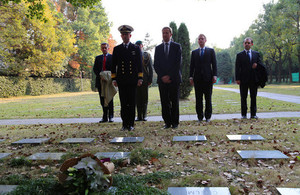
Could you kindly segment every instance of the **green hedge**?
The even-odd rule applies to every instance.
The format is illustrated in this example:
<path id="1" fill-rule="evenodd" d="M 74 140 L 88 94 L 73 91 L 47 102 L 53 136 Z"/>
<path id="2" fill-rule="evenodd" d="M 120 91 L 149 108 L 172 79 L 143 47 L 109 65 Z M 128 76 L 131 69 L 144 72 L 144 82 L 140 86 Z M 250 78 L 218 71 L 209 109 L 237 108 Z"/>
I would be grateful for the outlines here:
<path id="1" fill-rule="evenodd" d="M 82 79 L 82 85 L 80 79 L 60 78 L 36 78 L 30 77 L 26 78 L 20 77 L 10 77 L 0 76 L 0 97 L 3 98 L 14 96 L 19 96 L 30 95 L 34 96 L 41 95 L 52 94 L 65 92 L 69 92 L 90 91 L 91 89 L 91 79 Z"/>

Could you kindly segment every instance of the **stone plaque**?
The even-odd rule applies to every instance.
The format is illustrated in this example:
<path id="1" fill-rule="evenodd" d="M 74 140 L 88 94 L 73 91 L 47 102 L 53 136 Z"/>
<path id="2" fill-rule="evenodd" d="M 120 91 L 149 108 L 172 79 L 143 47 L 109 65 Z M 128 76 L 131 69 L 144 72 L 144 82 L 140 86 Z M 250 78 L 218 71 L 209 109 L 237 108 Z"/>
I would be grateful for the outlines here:
<path id="1" fill-rule="evenodd" d="M 65 153 L 37 153 L 35 154 L 34 154 L 28 157 L 29 160 L 61 160 L 61 158 L 64 154 L 65 156 Z"/>
<path id="2" fill-rule="evenodd" d="M 300 188 L 276 188 L 281 195 L 300 195 Z"/>
<path id="3" fill-rule="evenodd" d="M 18 185 L 0 185 L 0 194 L 5 194 L 11 192 L 16 189 Z"/>
<path id="4" fill-rule="evenodd" d="M 230 192 L 228 188 L 226 187 L 170 187 L 169 186 L 168 191 L 171 195 L 230 195 Z"/>
<path id="5" fill-rule="evenodd" d="M 7 157 L 11 155 L 13 153 L 0 153 L 0 159 L 2 159 Z"/>
<path id="6" fill-rule="evenodd" d="M 197 136 L 174 136 L 172 141 L 205 141 L 207 140 L 205 136 L 201 136 L 195 135 Z"/>
<path id="7" fill-rule="evenodd" d="M 81 143 L 90 143 L 94 141 L 96 139 L 94 138 L 68 138 L 64 140 L 59 143 L 63 143 L 76 144 Z"/>
<path id="8" fill-rule="evenodd" d="M 130 152 L 99 152 L 94 155 L 98 157 L 98 158 L 103 157 L 105 158 L 116 159 L 129 158 L 130 154 Z"/>
<path id="9" fill-rule="evenodd" d="M 0 143 L 6 140 L 4 139 L 0 139 Z"/>
<path id="10" fill-rule="evenodd" d="M 285 159 L 289 158 L 289 157 L 277 150 L 237 150 L 238 154 L 240 155 L 242 159 L 248 159 L 252 158 L 257 159 Z"/>
<path id="11" fill-rule="evenodd" d="M 264 140 L 264 138 L 262 136 L 258 135 L 226 135 L 230 141 L 255 141 Z"/>
<path id="12" fill-rule="evenodd" d="M 13 144 L 40 144 L 48 142 L 50 139 L 51 138 L 38 138 L 36 139 L 23 139 L 16 142 L 11 143 Z"/>
<path id="13" fill-rule="evenodd" d="M 130 143 L 143 142 L 144 138 L 145 137 L 116 137 L 109 143 Z"/>

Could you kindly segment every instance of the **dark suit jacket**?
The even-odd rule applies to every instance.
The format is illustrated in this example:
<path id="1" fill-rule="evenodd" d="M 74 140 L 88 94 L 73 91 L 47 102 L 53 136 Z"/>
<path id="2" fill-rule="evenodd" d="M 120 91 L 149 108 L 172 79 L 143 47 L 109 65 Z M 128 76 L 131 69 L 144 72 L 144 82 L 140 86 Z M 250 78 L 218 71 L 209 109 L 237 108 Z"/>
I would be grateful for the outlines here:
<path id="1" fill-rule="evenodd" d="M 251 62 L 245 51 L 243 51 L 237 54 L 236 59 L 235 70 L 235 74 L 236 80 L 240 80 L 241 84 L 246 83 L 258 83 L 259 81 L 258 70 L 259 70 L 264 67 L 264 66 L 261 61 L 260 55 L 258 52 L 251 50 L 252 59 Z M 257 63 L 257 68 L 255 69 L 252 68 L 253 63 Z"/>
<path id="2" fill-rule="evenodd" d="M 208 82 L 212 81 L 213 76 L 217 76 L 217 66 L 215 53 L 214 49 L 206 47 L 205 46 L 204 55 L 201 59 L 200 56 L 200 48 L 197 49 L 192 51 L 191 58 L 190 73 L 190 77 L 193 77 L 194 82 L 196 82 L 203 81 Z"/>
<path id="3" fill-rule="evenodd" d="M 95 60 L 93 70 L 96 76 L 96 85 L 95 83 L 96 88 L 99 88 L 100 86 L 100 72 L 102 71 L 103 65 L 103 55 L 100 55 L 95 58 Z M 112 62 L 112 56 L 111 54 L 107 54 L 106 61 L 106 70 L 111 70 Z"/>
<path id="4" fill-rule="evenodd" d="M 127 49 L 121 44 L 115 47 L 114 46 L 113 55 L 112 66 L 111 70 L 112 74 L 112 79 L 117 81 L 118 86 L 125 85 L 137 85 L 137 83 L 138 79 L 142 79 L 143 77 L 142 62 L 142 56 L 141 51 L 139 47 L 131 43 L 130 42 Z"/>
<path id="5" fill-rule="evenodd" d="M 155 48 L 154 63 L 154 68 L 158 76 L 157 79 L 157 83 L 163 83 L 161 79 L 164 75 L 169 75 L 172 82 L 173 83 L 178 84 L 182 82 L 181 67 L 181 45 L 177 43 L 173 42 L 171 42 L 169 48 L 169 52 L 168 59 L 165 58 L 164 49 L 164 45 L 163 43 L 159 45 Z"/>

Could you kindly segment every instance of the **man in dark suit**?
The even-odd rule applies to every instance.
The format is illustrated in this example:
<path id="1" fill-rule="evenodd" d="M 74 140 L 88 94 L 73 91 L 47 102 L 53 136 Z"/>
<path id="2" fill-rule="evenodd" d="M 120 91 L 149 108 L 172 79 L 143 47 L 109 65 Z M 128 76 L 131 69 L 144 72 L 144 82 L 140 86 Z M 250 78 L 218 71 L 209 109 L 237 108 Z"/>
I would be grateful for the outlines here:
<path id="1" fill-rule="evenodd" d="M 142 52 L 143 75 L 143 82 L 141 86 L 137 87 L 136 108 L 137 106 L 137 117 L 136 121 L 147 121 L 147 114 L 148 96 L 148 91 L 149 87 L 152 83 L 153 71 L 152 64 L 152 60 L 151 56 L 148 52 L 144 51 L 143 50 L 143 45 L 142 41 L 138 41 L 137 40 L 136 45 L 139 46 Z"/>
<path id="2" fill-rule="evenodd" d="M 112 79 L 115 86 L 119 88 L 119 95 L 121 106 L 121 117 L 123 121 L 121 131 L 128 130 L 134 130 L 135 110 L 136 98 L 136 88 L 141 85 L 143 81 L 142 60 L 141 51 L 139 47 L 131 43 L 130 40 L 133 29 L 130 25 L 123 25 L 118 28 L 120 32 L 123 43 L 115 47 L 113 52 L 112 67 Z"/>
<path id="3" fill-rule="evenodd" d="M 107 122 L 113 122 L 114 111 L 113 108 L 113 99 L 109 102 L 108 107 L 105 107 L 104 104 L 104 97 L 101 96 L 101 85 L 100 80 L 101 80 L 100 76 L 100 72 L 105 71 L 109 71 L 111 70 L 112 60 L 112 55 L 108 53 L 109 46 L 108 43 L 102 43 L 101 46 L 101 50 L 103 54 L 96 57 L 94 65 L 93 70 L 96 76 L 96 83 L 95 85 L 98 90 L 100 99 L 100 103 L 102 107 L 103 111 L 103 116 L 101 120 L 99 121 L 100 123 Z"/>
<path id="4" fill-rule="evenodd" d="M 257 110 L 256 101 L 257 92 L 259 80 L 258 77 L 258 70 L 260 67 L 264 67 L 264 66 L 261 61 L 260 54 L 257 52 L 250 49 L 253 45 L 253 40 L 249 37 L 245 38 L 243 43 L 245 50 L 237 54 L 236 59 L 235 69 L 236 83 L 239 84 L 240 89 L 241 105 L 241 111 L 242 119 L 246 119 L 247 117 L 247 101 L 248 89 L 250 89 L 251 107 L 250 105 L 251 118 L 255 119 L 259 118 L 256 115 Z"/>
<path id="5" fill-rule="evenodd" d="M 182 81 L 181 70 L 181 45 L 177 43 L 171 41 L 172 33 L 172 29 L 169 27 L 164 27 L 162 30 L 163 43 L 159 45 L 155 48 L 154 64 L 154 68 L 157 74 L 157 81 L 159 88 L 161 102 L 162 108 L 162 116 L 165 123 L 164 129 L 166 129 L 171 127 L 175 129 L 179 126 L 179 86 Z"/>
<path id="6" fill-rule="evenodd" d="M 204 115 L 203 114 L 203 94 L 205 97 L 205 116 L 206 122 L 210 122 L 210 120 L 212 113 L 212 105 L 211 100 L 213 85 L 217 79 L 217 65 L 215 53 L 214 49 L 206 47 L 205 46 L 206 41 L 206 37 L 203 33 L 198 36 L 198 43 L 200 47 L 192 52 L 191 56 L 190 73 L 190 84 L 194 86 L 195 90 L 196 104 L 196 110 L 199 122 L 203 120 Z"/>

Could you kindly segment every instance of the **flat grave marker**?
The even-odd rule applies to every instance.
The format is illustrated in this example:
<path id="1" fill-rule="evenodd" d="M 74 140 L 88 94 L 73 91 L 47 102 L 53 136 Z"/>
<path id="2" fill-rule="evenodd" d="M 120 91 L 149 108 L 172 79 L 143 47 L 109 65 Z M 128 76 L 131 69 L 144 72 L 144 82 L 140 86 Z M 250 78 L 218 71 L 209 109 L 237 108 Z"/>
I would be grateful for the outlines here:
<path id="1" fill-rule="evenodd" d="M 116 159 L 129 158 L 130 154 L 130 152 L 99 152 L 94 155 L 99 158 L 101 157 L 113 159 Z"/>
<path id="2" fill-rule="evenodd" d="M 37 138 L 35 139 L 22 139 L 18 141 L 11 143 L 14 144 L 40 144 L 48 142 L 50 139 L 51 138 Z"/>
<path id="3" fill-rule="evenodd" d="M 277 150 L 237 150 L 238 154 L 240 155 L 242 159 L 252 159 L 250 158 L 259 159 L 288 159 L 289 157 Z"/>
<path id="4" fill-rule="evenodd" d="M 11 155 L 13 153 L 0 153 L 0 159 L 2 159 L 7 157 Z"/>
<path id="5" fill-rule="evenodd" d="M 279 187 L 276 188 L 281 195 L 299 195 L 300 193 L 300 188 L 277 188 Z"/>
<path id="6" fill-rule="evenodd" d="M 72 144 L 78 144 L 87 143 L 91 143 L 96 139 L 94 138 L 68 138 L 64 140 L 59 143 L 63 144 L 67 143 Z"/>
<path id="7" fill-rule="evenodd" d="M 207 141 L 206 136 L 201 136 L 195 135 L 197 136 L 174 136 L 172 141 Z"/>
<path id="8" fill-rule="evenodd" d="M 5 139 L 0 139 L 0 143 L 5 141 Z"/>
<path id="9" fill-rule="evenodd" d="M 28 160 L 61 160 L 61 157 L 67 153 L 36 153 L 26 158 L 30 159 Z"/>
<path id="10" fill-rule="evenodd" d="M 114 137 L 116 138 L 112 138 L 114 139 L 109 142 L 111 143 L 130 143 L 143 142 L 144 138 L 145 137 Z"/>
<path id="11" fill-rule="evenodd" d="M 230 192 L 228 188 L 226 187 L 170 187 L 169 186 L 168 191 L 171 195 L 230 195 Z"/>
<path id="12" fill-rule="evenodd" d="M 5 194 L 13 191 L 18 185 L 0 185 L 0 194 Z"/>
<path id="13" fill-rule="evenodd" d="M 264 138 L 262 136 L 258 135 L 226 135 L 229 140 L 232 141 L 257 141 L 264 140 Z"/>

